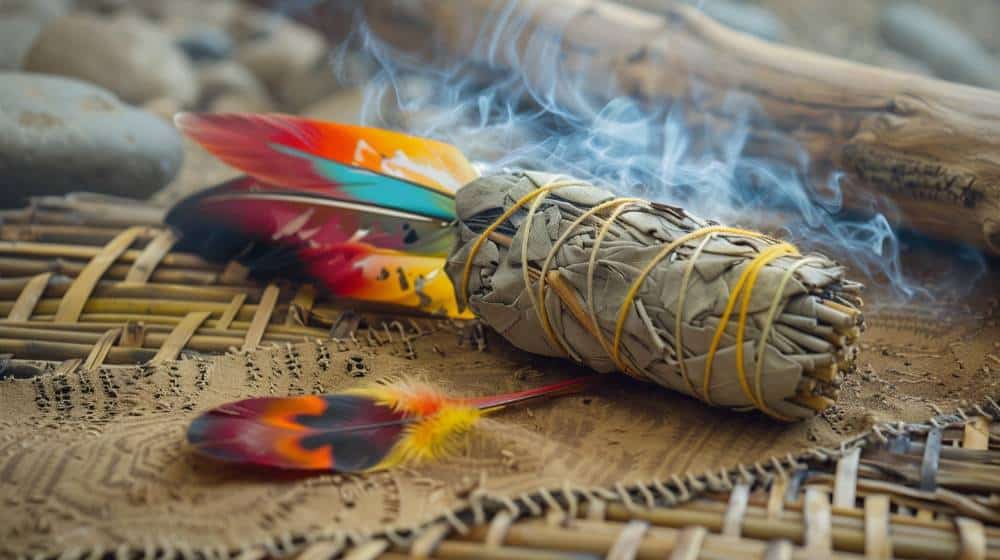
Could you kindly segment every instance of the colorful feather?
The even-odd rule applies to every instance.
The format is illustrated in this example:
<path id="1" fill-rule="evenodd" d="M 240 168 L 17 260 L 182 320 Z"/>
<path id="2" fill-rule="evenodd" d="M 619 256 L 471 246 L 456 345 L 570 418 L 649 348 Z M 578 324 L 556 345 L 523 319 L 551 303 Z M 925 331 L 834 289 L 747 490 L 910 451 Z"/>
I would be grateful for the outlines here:
<path id="1" fill-rule="evenodd" d="M 187 439 L 197 452 L 212 458 L 230 462 L 302 470 L 332 470 L 340 472 L 355 472 L 386 469 L 407 462 L 436 459 L 450 454 L 484 414 L 531 399 L 577 391 L 603 376 L 595 375 L 560 382 L 533 389 L 500 395 L 468 399 L 451 397 L 427 384 L 405 381 L 356 389 L 332 395 L 249 399 L 221 406 L 197 417 L 188 428 Z"/>
<path id="2" fill-rule="evenodd" d="M 166 222 L 186 232 L 201 230 L 194 238 L 203 239 L 215 229 L 223 228 L 263 242 L 315 248 L 350 241 L 363 242 L 381 248 L 428 256 L 447 256 L 453 242 L 454 233 L 450 223 L 416 214 L 330 198 L 304 191 L 295 191 L 270 185 L 252 177 L 245 176 L 230 181 L 186 199 L 168 214 Z"/>
<path id="3" fill-rule="evenodd" d="M 469 311 L 460 311 L 442 265 L 454 242 L 454 189 L 475 177 L 477 172 L 453 146 L 382 130 L 314 121 L 291 116 L 235 114 L 211 115 L 182 114 L 176 118 L 178 126 L 214 154 L 249 174 L 183 200 L 167 215 L 167 222 L 181 232 L 184 239 L 177 249 L 194 251 L 211 260 L 226 261 L 237 258 L 259 278 L 279 277 L 318 282 L 334 296 L 413 309 L 458 318 L 472 317 Z"/>
<path id="4" fill-rule="evenodd" d="M 379 129 L 337 124 L 284 115 L 224 114 L 181 114 L 174 120 L 180 129 L 226 163 L 268 183 L 287 188 L 313 192 L 327 197 L 370 204 L 419 214 L 447 221 L 455 217 L 453 194 L 459 188 L 477 177 L 477 172 L 457 149 L 449 145 Z"/>

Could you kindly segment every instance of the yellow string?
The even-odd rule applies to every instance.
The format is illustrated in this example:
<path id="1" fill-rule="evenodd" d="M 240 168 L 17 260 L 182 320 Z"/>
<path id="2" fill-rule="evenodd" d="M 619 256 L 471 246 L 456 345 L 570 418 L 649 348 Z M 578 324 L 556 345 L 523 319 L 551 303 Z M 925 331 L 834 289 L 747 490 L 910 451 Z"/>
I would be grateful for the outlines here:
<path id="1" fill-rule="evenodd" d="M 605 221 L 605 225 L 610 224 L 618 214 L 619 209 L 632 202 L 646 202 L 641 199 L 635 198 L 616 198 L 597 205 L 591 208 L 569 224 L 563 234 L 557 239 L 548 253 L 542 265 L 538 286 L 537 301 L 541 301 L 542 305 L 536 307 L 536 314 L 540 323 L 548 327 L 551 325 L 544 302 L 547 276 L 552 263 L 559 249 L 570 237 L 574 230 L 586 220 L 603 210 L 613 206 L 617 206 L 614 213 Z M 595 327 L 595 333 L 603 348 L 610 354 L 609 349 L 596 320 L 591 316 L 592 323 Z M 596 254 L 596 247 L 591 255 Z M 590 298 L 588 293 L 588 303 Z"/>
<path id="2" fill-rule="evenodd" d="M 764 352 L 767 345 L 766 342 L 770 334 L 786 286 L 796 271 L 801 267 L 807 264 L 821 262 L 821 259 L 814 257 L 806 257 L 792 264 L 784 273 L 777 287 L 766 317 L 760 338 L 757 345 L 754 377 L 755 381 L 755 390 L 758 401 L 762 403 L 766 402 L 762 387 L 762 379 L 764 356 Z"/>
<path id="3" fill-rule="evenodd" d="M 690 285 L 690 278 L 697 260 L 709 242 L 714 238 L 715 233 L 707 234 L 691 256 L 685 270 L 681 284 L 681 288 L 678 295 L 674 337 L 676 358 L 683 378 L 692 395 L 697 397 L 698 393 L 690 377 L 684 357 L 683 336 L 683 320 L 686 295 Z"/>
<path id="4" fill-rule="evenodd" d="M 752 261 L 746 272 L 748 276 L 742 302 L 737 326 L 736 349 L 736 358 L 738 378 L 742 389 L 751 402 L 767 414 L 782 419 L 786 418 L 768 408 L 765 403 L 756 400 L 756 396 L 750 387 L 745 369 L 744 358 L 744 337 L 750 300 L 760 271 L 769 263 L 783 256 L 798 254 L 797 248 L 787 243 L 781 243 L 764 251 Z M 763 253 L 768 253 L 765 257 Z"/>
<path id="5" fill-rule="evenodd" d="M 464 267 L 460 287 L 460 295 L 463 301 L 459 303 L 463 306 L 468 305 L 468 283 L 471 273 L 474 258 L 487 238 L 492 233 L 518 210 L 537 196 L 554 189 L 572 185 L 578 185 L 582 183 L 574 180 L 555 181 L 530 192 L 516 201 L 513 205 L 483 231 L 472 245 Z"/>
<path id="6" fill-rule="evenodd" d="M 628 205 L 624 204 L 615 209 L 600 229 L 595 237 L 593 249 L 588 260 L 586 291 L 586 301 L 588 316 L 594 325 L 598 325 L 594 304 L 593 289 L 593 282 L 599 250 L 611 226 Z M 640 378 L 647 377 L 640 372 L 638 368 L 633 368 L 628 364 L 619 359 L 598 327 L 598 339 L 606 353 L 611 357 L 616 366 L 622 371 L 633 377 Z M 648 205 L 648 201 L 640 201 Z"/>
<path id="7" fill-rule="evenodd" d="M 553 181 L 528 193 L 517 200 L 514 204 L 483 231 L 472 245 L 463 270 L 460 293 L 462 300 L 462 305 L 468 305 L 468 285 L 474 259 L 487 237 L 519 209 L 529 202 L 555 189 L 583 184 L 577 180 L 569 179 Z M 522 234 L 523 238 L 522 249 L 522 271 L 526 288 L 536 312 L 539 306 L 532 293 L 528 275 L 527 243 L 531 225 L 531 219 L 538 205 L 534 204 L 529 212 L 528 220 L 525 224 L 525 230 Z M 566 355 L 570 355 L 567 349 L 558 338 L 550 324 L 546 321 L 541 323 L 543 330 L 554 346 Z M 544 278 L 540 278 L 539 282 L 545 282 Z"/>
<path id="8" fill-rule="evenodd" d="M 750 388 L 743 361 L 743 340 L 751 295 L 759 272 L 768 264 L 779 257 L 799 254 L 795 246 L 784 242 L 779 243 L 763 233 L 726 226 L 708 226 L 683 235 L 663 247 L 646 265 L 630 286 L 619 310 L 610 347 L 598 324 L 593 304 L 593 277 L 598 250 L 611 225 L 629 204 L 647 202 L 640 199 L 624 198 L 607 201 L 593 207 L 573 221 L 555 242 L 544 260 L 536 294 L 532 290 L 528 268 L 528 242 L 532 219 L 545 196 L 554 189 L 584 184 L 571 178 L 553 181 L 526 194 L 517 200 L 479 235 L 471 247 L 464 266 L 460 286 L 461 304 L 468 305 L 468 285 L 474 259 L 487 238 L 519 209 L 532 201 L 522 235 L 522 269 L 523 279 L 538 320 L 550 341 L 566 355 L 571 353 L 556 334 L 544 305 L 547 273 L 558 250 L 568 239 L 575 228 L 604 209 L 615 206 L 612 213 L 599 230 L 588 263 L 586 305 L 600 344 L 621 371 L 642 377 L 641 368 L 634 368 L 620 358 L 621 341 L 628 312 L 647 277 L 658 264 L 681 246 L 698 238 L 706 237 L 699 245 L 685 271 L 678 300 L 677 320 L 675 324 L 675 348 L 680 369 L 692 395 L 698 395 L 688 374 L 684 360 L 680 325 L 685 295 L 696 258 L 715 234 L 722 233 L 761 239 L 772 244 L 754 257 L 739 278 L 730 295 L 706 356 L 702 398 L 709 404 L 713 404 L 710 393 L 712 367 L 719 344 L 741 293 L 743 297 L 737 325 L 737 373 L 744 393 L 754 406 L 779 419 L 793 420 L 770 409 L 764 401 L 761 386 L 763 352 L 784 288 L 795 271 L 810 260 L 797 261 L 783 276 L 772 304 L 757 348 L 755 368 L 755 392 Z"/>
<path id="9" fill-rule="evenodd" d="M 613 346 L 613 358 L 616 362 L 620 361 L 620 353 L 621 339 L 629 309 L 646 278 L 661 261 L 683 244 L 706 235 L 714 233 L 728 233 L 767 239 L 766 235 L 757 232 L 724 226 L 710 226 L 693 231 L 678 238 L 661 249 L 640 273 L 627 292 L 617 318 Z M 712 403 L 706 399 L 706 402 Z"/>

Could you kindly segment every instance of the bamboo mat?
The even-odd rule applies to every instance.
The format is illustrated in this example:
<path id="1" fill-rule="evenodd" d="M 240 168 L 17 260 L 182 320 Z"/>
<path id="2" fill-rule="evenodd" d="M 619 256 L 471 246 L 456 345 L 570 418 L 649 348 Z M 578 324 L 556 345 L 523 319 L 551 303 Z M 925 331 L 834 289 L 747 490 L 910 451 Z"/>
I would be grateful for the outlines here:
<path id="1" fill-rule="evenodd" d="M 53 198 L 27 210 L 4 214 L 0 231 L 0 337 L 0 353 L 12 354 L 0 366 L 0 520 L 0 553 L 53 556 L 210 556 L 399 557 L 517 558 L 564 557 L 796 557 L 889 557 L 879 535 L 891 537 L 893 554 L 904 557 L 954 557 L 956 552 L 996 555 L 995 436 L 980 438 L 966 417 L 1000 414 L 986 399 L 997 394 L 996 376 L 990 373 L 1000 339 L 995 300 L 985 309 L 957 302 L 879 307 L 871 313 L 861 371 L 845 382 L 841 402 L 824 416 L 793 425 L 719 410 L 622 376 L 593 391 L 499 414 L 469 441 L 465 453 L 439 463 L 362 476 L 281 474 L 219 465 L 196 457 L 184 446 L 183 429 L 198 411 L 247 396 L 327 392 L 399 373 L 426 377 L 460 394 L 486 394 L 550 381 L 582 371 L 564 362 L 521 354 L 474 323 L 353 313 L 300 285 L 257 286 L 236 265 L 218 266 L 170 250 L 172 234 L 157 225 L 156 208 L 137 209 L 138 225 L 91 198 L 71 203 Z M 924 423 L 940 410 L 962 406 L 969 412 Z"/>

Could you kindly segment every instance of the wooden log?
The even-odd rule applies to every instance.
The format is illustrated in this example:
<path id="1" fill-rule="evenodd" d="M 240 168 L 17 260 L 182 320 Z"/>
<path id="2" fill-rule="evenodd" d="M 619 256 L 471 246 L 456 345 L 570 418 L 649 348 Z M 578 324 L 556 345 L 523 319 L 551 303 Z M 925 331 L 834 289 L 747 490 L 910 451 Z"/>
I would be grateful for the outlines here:
<path id="1" fill-rule="evenodd" d="M 819 191 L 831 173 L 842 170 L 845 207 L 866 210 L 873 195 L 886 197 L 901 211 L 898 225 L 1000 254 L 1000 93 L 858 64 L 771 43 L 730 30 L 687 6 L 664 3 L 663 14 L 654 14 L 602 0 L 526 0 L 498 3 L 493 0 L 461 0 L 395 2 L 379 0 L 363 4 L 374 33 L 401 49 L 438 62 L 441 52 L 497 67 L 518 69 L 538 91 L 549 92 L 566 108 L 578 107 L 580 86 L 597 104 L 625 94 L 648 104 L 674 103 L 687 111 L 687 121 L 723 130 L 734 123 L 724 107 L 729 94 L 750 94 L 766 115 L 766 119 L 751 118 L 748 151 L 773 156 L 775 134 L 794 138 L 811 156 L 810 168 Z M 538 64 L 544 56 L 558 62 L 558 67 Z M 558 76 L 573 76 L 571 85 Z"/>

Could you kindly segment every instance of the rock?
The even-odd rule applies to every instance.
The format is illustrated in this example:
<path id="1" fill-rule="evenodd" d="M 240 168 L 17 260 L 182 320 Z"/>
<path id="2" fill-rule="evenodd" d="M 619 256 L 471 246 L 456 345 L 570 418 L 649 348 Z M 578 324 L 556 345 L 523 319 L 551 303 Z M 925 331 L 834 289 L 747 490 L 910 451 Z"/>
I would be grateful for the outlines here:
<path id="1" fill-rule="evenodd" d="M 172 97 L 187 106 L 197 99 L 197 83 L 194 72 L 184 55 L 173 45 L 169 36 L 155 26 L 135 16 L 125 14 L 107 19 L 90 14 L 79 13 L 57 19 L 43 29 L 25 60 L 24 69 L 36 72 L 62 75 L 82 79 L 109 89 L 127 102 L 138 104 L 160 97 Z"/>
<path id="2" fill-rule="evenodd" d="M 290 111 L 296 112 L 325 98 L 345 87 L 367 83 L 376 70 L 371 60 L 357 53 L 350 52 L 346 53 L 338 52 L 327 57 L 323 57 L 314 65 L 302 71 L 281 83 L 276 94 L 277 99 Z"/>
<path id="3" fill-rule="evenodd" d="M 364 104 L 364 91 L 359 86 L 341 91 L 308 107 L 302 112 L 303 116 L 317 119 L 349 124 L 361 124 L 361 115 Z"/>
<path id="4" fill-rule="evenodd" d="M 270 99 L 266 90 L 254 74 L 242 65 L 234 61 L 224 61 L 201 66 L 198 70 L 198 78 L 202 95 L 201 104 L 208 105 L 217 97 L 228 94 L 235 94 L 242 98 L 255 100 L 265 105 L 270 105 Z"/>
<path id="5" fill-rule="evenodd" d="M 781 41 L 787 34 L 787 30 L 783 22 L 769 9 L 759 6 L 723 0 L 712 0 L 704 3 L 698 3 L 699 7 L 708 15 L 717 21 L 736 30 L 744 32 L 772 42 Z"/>
<path id="6" fill-rule="evenodd" d="M 229 0 L 128 0 L 129 6 L 146 17 L 158 22 L 169 31 L 180 32 L 184 26 L 191 24 L 213 26 L 223 29 L 227 29 L 242 10 L 240 3 Z"/>
<path id="7" fill-rule="evenodd" d="M 249 69 L 273 92 L 277 92 L 284 82 L 318 64 L 327 50 L 326 43 L 322 36 L 308 27 L 282 18 L 276 18 L 266 34 L 245 43 L 238 50 L 236 58 Z"/>
<path id="8" fill-rule="evenodd" d="M 148 113 L 124 104 L 111 93 L 93 85 L 66 78 L 24 73 L 0 72 L 0 202 L 4 205 L 21 204 L 28 195 L 61 194 L 72 191 L 89 191 L 140 198 L 149 196 L 171 180 L 180 166 L 182 157 L 181 138 L 171 125 Z"/>
<path id="9" fill-rule="evenodd" d="M 883 38 L 891 47 L 923 62 L 939 77 L 950 80 L 989 88 L 1000 89 L 1000 62 L 984 49 L 982 45 L 949 20 L 945 19 L 927 7 L 913 3 L 895 3 L 887 7 L 882 13 L 879 28 Z"/>
<path id="10" fill-rule="evenodd" d="M 165 206 L 172 205 L 181 199 L 194 193 L 200 191 L 242 174 L 221 162 L 202 148 L 193 140 L 183 138 L 184 164 L 179 174 L 169 185 L 155 194 L 152 198 L 152 202 Z"/>
<path id="11" fill-rule="evenodd" d="M 43 23 L 67 13 L 73 3 L 69 0 L 0 0 L 0 20 L 16 16 L 29 18 L 38 22 Z"/>
<path id="12" fill-rule="evenodd" d="M 230 92 L 215 97 L 209 105 L 208 111 L 218 113 L 262 113 L 271 111 L 273 107 L 266 99 L 234 92 Z"/>
<path id="13" fill-rule="evenodd" d="M 3 16 L 0 20 L 0 70 L 16 70 L 21 68 L 24 59 L 42 28 L 42 23 L 32 18 L 24 16 Z"/>
<path id="14" fill-rule="evenodd" d="M 326 61 L 321 59 L 317 65 L 303 70 L 280 83 L 274 96 L 281 102 L 282 106 L 293 112 L 300 111 L 309 106 L 328 97 L 343 87 Z"/>
<path id="15" fill-rule="evenodd" d="M 175 40 L 176 45 L 192 60 L 198 62 L 222 60 L 228 58 L 233 49 L 233 42 L 230 36 L 224 29 L 210 25 L 195 25 L 188 26 L 179 34 Z"/>
<path id="16" fill-rule="evenodd" d="M 143 104 L 142 109 L 161 118 L 170 125 L 173 126 L 174 118 L 176 114 L 182 112 L 183 108 L 176 100 L 166 97 L 161 97 Z"/>

